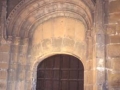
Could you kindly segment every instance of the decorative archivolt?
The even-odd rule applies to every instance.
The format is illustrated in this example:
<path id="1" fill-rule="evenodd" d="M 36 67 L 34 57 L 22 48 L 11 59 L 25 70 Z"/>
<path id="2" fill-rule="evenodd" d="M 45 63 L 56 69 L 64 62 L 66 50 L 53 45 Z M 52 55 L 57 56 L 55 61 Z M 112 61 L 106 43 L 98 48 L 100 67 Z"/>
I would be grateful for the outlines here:
<path id="1" fill-rule="evenodd" d="M 8 36 L 27 37 L 27 38 L 32 36 L 33 29 L 33 25 L 35 28 L 35 24 L 39 22 L 40 23 L 44 22 L 44 21 L 49 19 L 52 18 L 62 16 L 70 17 L 78 19 L 83 22 L 87 29 L 90 29 L 91 26 L 93 21 L 92 18 L 91 10 L 81 1 L 79 0 L 75 0 L 71 1 L 67 0 L 37 0 L 33 0 L 26 3 L 24 2 L 24 4 L 20 7 L 17 8 L 17 5 L 15 8 L 11 13 L 7 20 L 7 32 Z M 23 1 L 21 2 L 22 4 L 23 2 Z"/>

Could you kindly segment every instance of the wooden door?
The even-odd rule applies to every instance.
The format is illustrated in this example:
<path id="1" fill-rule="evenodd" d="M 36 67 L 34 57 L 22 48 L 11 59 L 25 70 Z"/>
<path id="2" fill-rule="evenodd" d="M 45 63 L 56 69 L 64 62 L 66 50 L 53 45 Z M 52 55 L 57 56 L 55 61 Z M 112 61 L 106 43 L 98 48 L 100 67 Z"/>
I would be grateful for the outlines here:
<path id="1" fill-rule="evenodd" d="M 72 56 L 68 55 L 57 55 L 50 57 L 41 62 L 38 67 L 37 72 L 37 79 L 36 90 L 83 90 L 84 84 L 84 71 L 82 63 L 76 58 Z"/>

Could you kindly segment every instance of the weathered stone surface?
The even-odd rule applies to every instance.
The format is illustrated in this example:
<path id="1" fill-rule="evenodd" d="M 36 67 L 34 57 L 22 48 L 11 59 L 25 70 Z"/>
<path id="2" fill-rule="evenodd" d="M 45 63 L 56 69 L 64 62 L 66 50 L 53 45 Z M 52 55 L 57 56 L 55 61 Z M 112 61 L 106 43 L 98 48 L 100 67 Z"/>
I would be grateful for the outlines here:
<path id="1" fill-rule="evenodd" d="M 9 60 L 9 58 L 10 54 L 8 53 L 0 52 L 0 62 L 8 62 Z"/>
<path id="2" fill-rule="evenodd" d="M 26 65 L 27 61 L 26 58 L 27 58 L 26 54 L 19 56 L 19 58 L 18 63 L 24 65 Z"/>
<path id="3" fill-rule="evenodd" d="M 34 32 L 33 41 L 32 39 L 33 46 L 36 45 L 37 45 L 42 41 L 43 37 L 43 33 L 42 29 L 43 31 L 42 24 L 38 26 Z"/>
<path id="4" fill-rule="evenodd" d="M 106 60 L 105 64 L 106 62 L 106 67 L 107 69 L 111 69 L 112 68 L 112 64 L 111 59 L 110 60 Z"/>
<path id="5" fill-rule="evenodd" d="M 120 77 L 119 73 L 120 69 L 119 70 L 120 61 L 119 59 L 120 55 L 120 51 L 119 53 L 120 49 L 119 51 L 120 47 L 119 45 L 120 43 L 120 35 L 119 37 L 120 29 L 120 21 L 119 23 L 120 17 L 120 0 L 109 0 L 109 14 L 108 12 L 109 16 L 108 21 L 109 24 L 107 29 L 107 33 L 108 35 L 106 41 L 107 39 L 107 44 L 110 44 L 108 45 L 107 46 L 107 55 L 108 61 L 107 59 L 106 66 L 108 71 L 107 75 L 108 81 L 108 90 L 119 90 L 120 88 Z"/>
<path id="6" fill-rule="evenodd" d="M 12 45 L 11 49 L 11 53 L 17 53 L 15 54 L 19 53 L 19 46 L 17 45 Z"/>
<path id="7" fill-rule="evenodd" d="M 42 44 L 42 48 L 44 53 L 49 52 L 52 50 L 52 39 L 47 39 L 43 40 Z"/>
<path id="8" fill-rule="evenodd" d="M 43 51 L 42 48 L 42 46 L 40 42 L 38 45 L 35 45 L 31 47 L 30 55 L 34 57 L 39 56 L 40 56 L 42 51 Z M 31 58 L 30 57 L 31 60 L 30 61 L 33 59 Z"/>
<path id="9" fill-rule="evenodd" d="M 120 87 L 120 74 L 119 73 L 115 73 L 114 71 L 112 72 L 108 72 L 108 82 L 110 86 L 111 84 L 111 87 L 117 87 L 115 88 Z"/>
<path id="10" fill-rule="evenodd" d="M 16 89 L 19 90 L 24 90 L 25 86 L 25 81 L 18 81 Z"/>
<path id="11" fill-rule="evenodd" d="M 9 81 L 7 87 L 7 89 L 11 90 L 15 90 L 16 82 L 17 81 Z"/>
<path id="12" fill-rule="evenodd" d="M 93 68 L 93 61 L 92 60 L 88 60 L 87 62 L 86 60 L 85 69 L 86 70 L 92 70 Z"/>
<path id="13" fill-rule="evenodd" d="M 71 38 L 69 39 L 74 39 L 75 37 L 75 29 L 76 21 L 73 19 L 74 20 L 70 19 L 66 21 L 66 25 L 65 28 L 66 26 L 65 37 Z"/>
<path id="14" fill-rule="evenodd" d="M 17 63 L 18 59 L 18 53 L 11 53 L 11 58 L 10 63 Z"/>
<path id="15" fill-rule="evenodd" d="M 116 27 L 116 33 L 119 34 L 120 32 L 120 21 L 118 21 Z"/>
<path id="16" fill-rule="evenodd" d="M 85 89 L 83 90 L 93 90 L 93 85 L 86 85 Z"/>
<path id="17" fill-rule="evenodd" d="M 0 69 L 8 69 L 8 63 L 0 63 Z"/>
<path id="18" fill-rule="evenodd" d="M 103 85 L 105 82 L 104 83 L 105 77 L 105 72 L 104 74 L 105 69 L 102 67 L 97 67 L 97 72 L 98 76 L 97 74 L 98 85 L 99 84 Z"/>
<path id="19" fill-rule="evenodd" d="M 64 37 L 66 30 L 66 23 L 67 19 L 68 18 L 60 17 L 58 18 L 53 19 L 53 23 L 56 23 L 54 24 L 53 25 L 53 29 L 54 35 L 53 33 L 54 37 L 58 38 L 59 37 Z M 68 20 L 69 20 L 70 19 L 68 19 Z M 58 29 L 58 27 L 59 27 L 59 28 Z"/>
<path id="20" fill-rule="evenodd" d="M 64 38 L 62 44 L 63 42 L 61 49 L 64 51 L 71 52 L 72 51 L 73 53 L 73 50 L 75 42 L 74 40 L 68 38 Z"/>
<path id="21" fill-rule="evenodd" d="M 25 84 L 25 86 L 26 90 L 30 90 L 32 88 L 30 80 L 29 82 L 28 80 Z"/>
<path id="22" fill-rule="evenodd" d="M 96 49 L 98 50 L 96 51 L 97 55 L 96 54 L 97 58 L 101 58 L 104 57 L 104 53 L 102 53 L 105 48 L 104 45 L 99 45 L 101 44 L 97 45 Z"/>
<path id="23" fill-rule="evenodd" d="M 10 71 L 9 69 L 9 75 L 8 80 L 9 82 L 16 81 L 16 70 L 11 69 Z M 14 83 L 13 82 L 13 84 L 14 84 Z"/>
<path id="24" fill-rule="evenodd" d="M 0 45 L 0 52 L 9 52 L 10 50 L 10 45 L 5 44 L 1 44 L 3 45 Z"/>
<path id="25" fill-rule="evenodd" d="M 6 90 L 7 84 L 6 86 L 7 82 L 8 81 L 0 80 L 0 81 L 0 90 Z"/>
<path id="26" fill-rule="evenodd" d="M 26 81 L 27 81 L 31 80 L 32 76 L 31 74 L 33 73 L 30 71 L 26 71 L 27 75 L 26 77 Z"/>
<path id="27" fill-rule="evenodd" d="M 83 23 L 77 20 L 76 21 L 76 22 L 74 26 L 75 26 L 75 39 L 79 41 L 84 41 L 86 37 L 86 28 Z"/>
<path id="28" fill-rule="evenodd" d="M 96 34 L 96 38 L 97 36 L 96 41 L 96 45 L 97 43 L 99 47 L 100 45 L 103 46 L 104 45 L 104 41 L 105 35 L 103 34 L 98 34 L 100 33 Z"/>
<path id="29" fill-rule="evenodd" d="M 18 78 L 16 79 L 20 81 L 26 80 L 25 79 L 25 70 L 26 66 L 24 65 L 20 65 L 19 63 L 17 73 Z"/>
<path id="30" fill-rule="evenodd" d="M 88 84 L 93 84 L 93 76 L 92 78 L 93 74 L 93 70 L 88 70 L 90 71 L 85 72 L 85 83 Z M 91 78 L 91 79 L 90 80 L 90 78 Z"/>
<path id="31" fill-rule="evenodd" d="M 107 25 L 107 33 L 108 35 L 113 34 L 117 33 L 116 32 L 116 24 L 109 24 L 111 25 Z"/>
<path id="32" fill-rule="evenodd" d="M 17 70 L 17 63 L 11 63 L 9 66 L 10 69 L 14 71 L 15 70 Z"/>
<path id="33" fill-rule="evenodd" d="M 54 28 L 53 23 L 52 21 L 47 21 L 43 23 L 42 26 L 42 31 L 43 35 L 42 33 L 43 39 L 48 39 L 53 37 Z"/>
<path id="34" fill-rule="evenodd" d="M 120 55 L 120 44 L 113 44 L 111 45 L 107 45 L 107 56 L 110 57 L 119 57 Z"/>
<path id="35" fill-rule="evenodd" d="M 11 21 L 9 26 L 12 27 L 12 18 L 15 23 L 12 28 L 7 28 L 7 35 L 14 35 L 13 39 L 19 35 L 25 37 L 21 37 L 21 40 L 28 36 L 30 38 L 28 46 L 33 48 L 29 48 L 31 52 L 31 57 L 27 58 L 27 46 L 22 46 L 18 45 L 20 40 L 20 37 L 15 40 L 12 44 L 12 50 L 10 53 L 10 46 L 6 44 L 0 46 L 0 90 L 6 90 L 6 84 L 5 80 L 7 79 L 7 71 L 4 71 L 4 69 L 7 69 L 9 64 L 9 69 L 8 90 L 15 90 L 15 87 L 17 87 L 17 90 L 31 90 L 33 83 L 36 83 L 31 80 L 36 79 L 31 71 L 32 70 L 37 70 L 32 68 L 36 68 L 36 62 L 39 62 L 36 57 L 40 57 L 41 61 L 44 58 L 49 57 L 45 53 L 53 54 L 53 52 L 57 52 L 61 54 L 64 52 L 67 52 L 75 56 L 80 58 L 83 63 L 85 72 L 84 74 L 85 78 L 85 90 L 106 90 L 104 84 L 104 64 L 106 64 L 106 71 L 114 71 L 107 74 L 108 78 L 108 82 L 107 84 L 110 88 L 107 90 L 120 90 L 120 78 L 119 71 L 120 59 L 119 61 L 120 53 L 120 25 L 119 21 L 120 19 L 120 0 L 109 0 L 109 7 L 107 6 L 109 10 L 108 15 L 109 16 L 105 15 L 105 12 L 101 12 L 105 9 L 102 3 L 106 4 L 106 0 L 101 3 L 102 0 L 97 0 L 98 4 L 96 7 L 95 11 L 89 10 L 87 6 L 89 1 L 90 3 L 89 8 L 92 2 L 89 0 L 52 0 L 52 1 L 48 0 L 37 0 L 39 3 L 32 4 L 32 2 L 27 4 L 28 0 L 23 0 L 17 7 L 17 9 L 14 9 L 12 15 L 10 16 L 14 16 L 14 11 L 16 15 L 22 14 L 19 16 L 14 17 L 8 17 Z M 94 36 L 94 46 L 91 45 L 95 51 L 93 55 L 92 48 L 88 47 L 91 56 L 90 60 L 86 60 L 86 53 L 88 52 L 86 47 L 89 43 L 86 43 L 86 37 L 88 37 L 86 33 L 88 29 L 93 29 L 94 32 L 97 33 L 96 31 L 98 30 L 103 33 L 103 35 L 97 34 L 97 35 L 91 34 L 92 40 Z M 12 10 L 15 5 L 21 0 L 8 0 L 8 14 Z M 102 22 L 104 15 L 108 20 L 107 27 L 107 31 L 102 28 L 106 25 Z M 92 20 L 94 16 L 99 19 L 93 24 Z M 59 3 L 55 6 L 51 3 L 54 1 Z M 94 12 L 98 14 L 94 14 L 92 19 L 90 12 Z M 76 20 L 81 16 L 84 20 Z M 20 7 L 23 3 L 29 5 Z M 23 11 L 21 12 L 17 11 L 19 7 Z M 92 26 L 96 26 L 97 30 L 95 30 L 94 30 Z M 106 57 L 104 54 L 105 48 L 106 50 Z M 104 63 L 105 60 L 103 58 L 109 59 Z M 107 43 L 106 48 L 105 47 L 104 43 Z M 51 7 L 48 8 L 50 2 Z M 76 5 L 73 8 L 72 4 Z M 104 37 L 105 32 L 107 37 Z M 24 65 L 29 64 L 29 67 Z M 41 6 L 44 5 L 45 9 Z M 85 11 L 88 14 L 84 14 Z M 76 17 L 75 14 L 79 14 Z M 26 35 L 29 33 L 31 35 Z M 20 64 L 20 67 L 17 65 Z M 80 1 L 84 1 L 83 3 Z M 86 2 L 85 6 L 84 2 Z M 39 22 L 37 21 L 39 18 Z M 35 23 L 41 24 L 39 25 Z M 34 24 L 36 24 L 35 26 L 34 28 Z M 72 3 L 77 2 L 79 3 Z M 52 19 L 47 19 L 50 18 Z"/>
<path id="36" fill-rule="evenodd" d="M 86 52 L 83 50 L 86 50 L 86 45 L 81 44 L 83 43 L 77 42 L 76 41 L 74 48 L 74 53 L 82 57 L 83 55 L 84 57 Z"/>
<path id="37" fill-rule="evenodd" d="M 0 79 L 4 79 L 2 80 L 7 79 L 7 71 L 5 70 L 1 70 L 0 73 Z"/>
<path id="38" fill-rule="evenodd" d="M 120 58 L 114 58 L 113 60 L 112 58 L 112 62 L 111 60 L 113 70 L 118 71 L 119 73 L 120 69 Z"/>
<path id="39" fill-rule="evenodd" d="M 109 36 L 110 42 L 108 43 L 120 43 L 120 35 L 111 35 L 113 36 Z"/>
<path id="40" fill-rule="evenodd" d="M 53 51 L 58 52 L 61 50 L 62 42 L 63 39 L 61 38 L 53 38 L 52 41 L 52 45 L 54 49 L 53 50 Z"/>
<path id="41" fill-rule="evenodd" d="M 110 14 L 109 19 L 109 23 L 113 23 L 112 24 L 114 23 L 115 25 L 120 18 L 120 13 L 113 13 L 115 14 Z"/>
<path id="42" fill-rule="evenodd" d="M 116 43 L 120 43 L 120 35 L 118 34 L 116 35 L 106 35 L 106 43 L 109 44 Z"/>
<path id="43" fill-rule="evenodd" d="M 110 42 L 110 37 L 107 33 L 106 35 L 106 44 L 109 44 Z"/>
<path id="44" fill-rule="evenodd" d="M 109 6 L 109 13 L 111 13 L 120 12 L 120 0 L 111 0 Z"/>

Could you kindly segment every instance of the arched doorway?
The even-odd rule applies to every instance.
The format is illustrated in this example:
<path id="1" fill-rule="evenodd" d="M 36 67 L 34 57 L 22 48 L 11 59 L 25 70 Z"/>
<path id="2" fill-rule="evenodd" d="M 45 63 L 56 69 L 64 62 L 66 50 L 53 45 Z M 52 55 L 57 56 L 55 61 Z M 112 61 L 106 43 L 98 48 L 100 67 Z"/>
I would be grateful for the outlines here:
<path id="1" fill-rule="evenodd" d="M 37 79 L 36 90 L 85 90 L 83 89 L 84 87 L 84 68 L 82 64 L 79 59 L 78 59 L 75 57 L 68 55 L 63 55 L 59 54 L 61 55 L 55 55 L 48 58 L 43 61 L 38 65 L 37 70 Z"/>
<path id="2" fill-rule="evenodd" d="M 85 85 L 76 82 L 80 81 L 78 77 L 76 81 L 72 80 L 70 83 L 69 77 L 66 82 L 62 82 L 62 75 L 60 79 L 58 78 L 60 83 L 58 83 L 59 87 L 61 83 L 61 86 L 62 86 L 68 83 L 70 90 L 74 87 L 79 88 L 78 86 L 82 85 L 82 88 L 84 85 L 84 89 L 88 89 L 92 90 L 94 86 L 93 77 L 93 72 L 95 72 L 93 64 L 93 42 L 94 38 L 91 36 L 93 32 L 92 30 L 93 22 L 92 14 L 93 15 L 91 11 L 95 11 L 93 10 L 83 0 L 50 0 L 52 1 L 46 0 L 23 0 L 20 4 L 16 6 L 14 10 L 11 13 L 7 20 L 7 30 L 8 39 L 10 43 L 11 50 L 10 59 L 7 90 L 36 90 L 36 73 L 38 64 L 43 60 L 48 57 L 52 55 L 61 54 L 67 54 L 72 55 L 79 58 L 84 66 L 84 84 Z M 52 70 L 52 76 L 50 88 L 54 88 L 54 75 L 55 70 Z M 70 77 L 70 72 L 72 72 L 70 68 L 66 67 L 68 68 L 67 72 L 69 72 L 68 75 Z M 45 67 L 42 71 L 47 71 Z M 58 68 L 60 73 L 62 68 Z M 46 80 L 43 86 L 48 82 Z M 63 60 L 59 62 L 66 61 L 68 60 Z M 25 3 L 22 6 L 21 3 Z M 74 70 L 73 72 L 77 71 L 78 70 Z M 13 77 L 17 77 L 15 78 L 13 80 Z M 44 78 L 42 79 L 48 79 L 46 78 L 42 77 Z M 90 6 L 93 3 L 91 2 Z M 73 77 L 77 77 L 79 76 L 75 76 Z M 70 62 L 65 62 L 68 63 Z M 78 84 L 73 84 L 76 83 Z M 39 86 L 38 84 L 37 87 Z"/>

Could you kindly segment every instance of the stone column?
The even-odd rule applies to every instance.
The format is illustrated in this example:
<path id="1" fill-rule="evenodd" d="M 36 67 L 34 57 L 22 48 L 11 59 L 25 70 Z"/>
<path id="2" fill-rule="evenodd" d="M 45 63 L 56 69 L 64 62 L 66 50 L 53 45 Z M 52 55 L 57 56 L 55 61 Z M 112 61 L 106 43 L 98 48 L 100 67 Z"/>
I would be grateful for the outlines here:
<path id="1" fill-rule="evenodd" d="M 26 75 L 27 63 L 27 57 L 28 43 L 28 38 L 24 38 L 22 41 L 21 39 L 20 46 L 18 59 L 17 70 L 17 81 L 16 79 L 17 83 L 16 86 L 16 90 L 29 90 L 24 88 L 27 86 L 25 86 L 26 84 L 26 82 L 25 82 L 28 76 Z"/>
<path id="2" fill-rule="evenodd" d="M 17 71 L 18 59 L 19 51 L 20 37 L 12 37 L 11 49 L 10 54 L 9 68 L 8 71 L 8 81 L 7 90 L 16 90 L 15 88 L 17 81 L 16 83 L 17 75 L 16 76 Z"/>
<path id="3" fill-rule="evenodd" d="M 85 85 L 85 90 L 93 90 L 93 70 L 94 72 L 93 67 L 93 37 L 91 36 L 92 30 L 88 30 L 86 33 L 86 37 L 87 49 L 87 53 L 86 51 L 87 55 L 86 53 L 85 67 L 85 71 L 84 69 L 85 75 L 84 73 L 85 79 L 84 81 Z"/>
<path id="4" fill-rule="evenodd" d="M 33 88 L 33 83 L 35 84 L 37 84 L 33 82 L 33 78 L 34 78 L 33 74 L 35 74 L 36 70 L 35 72 L 32 68 L 33 64 L 33 61 L 36 59 L 32 58 L 33 51 L 32 53 L 31 41 L 30 43 L 31 40 L 29 39 L 28 45 L 29 43 L 27 53 L 26 63 L 26 67 L 25 70 L 26 68 L 25 76 L 26 74 L 25 79 L 25 90 L 36 90 L 34 89 Z"/>
<path id="5" fill-rule="evenodd" d="M 104 2 L 105 4 L 104 0 L 97 0 L 96 3 L 95 19 L 95 35 L 96 33 L 95 38 L 95 42 L 96 40 L 95 47 L 95 54 L 96 52 L 95 59 L 95 70 L 96 74 L 95 77 L 96 75 L 96 80 L 95 84 L 96 84 L 94 88 L 96 88 L 93 90 L 106 90 L 105 70 L 105 27 L 104 25 L 105 15 L 104 11 L 105 13 L 104 9 L 105 10 Z"/>

